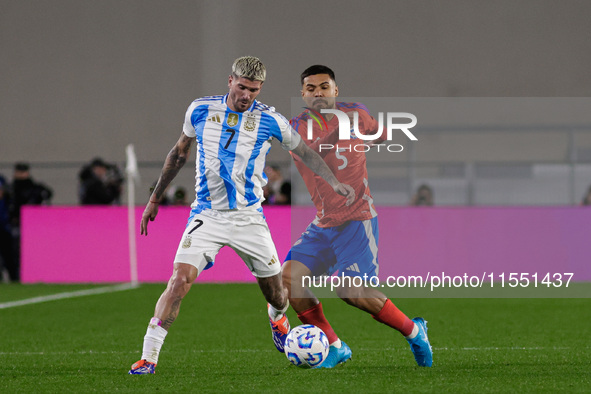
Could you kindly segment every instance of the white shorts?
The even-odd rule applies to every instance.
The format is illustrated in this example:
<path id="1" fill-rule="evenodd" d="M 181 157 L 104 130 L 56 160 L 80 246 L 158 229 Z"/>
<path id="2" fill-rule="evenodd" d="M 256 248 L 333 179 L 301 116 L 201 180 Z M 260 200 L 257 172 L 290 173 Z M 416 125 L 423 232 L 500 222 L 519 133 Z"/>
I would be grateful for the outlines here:
<path id="1" fill-rule="evenodd" d="M 197 213 L 192 213 L 177 250 L 174 263 L 185 263 L 195 266 L 198 270 L 198 276 L 203 270 L 212 267 L 216 256 L 223 246 L 229 246 L 240 256 L 255 277 L 264 278 L 276 275 L 281 272 L 281 265 L 268 226 L 262 213 L 256 210 L 220 211 L 207 209 Z"/>

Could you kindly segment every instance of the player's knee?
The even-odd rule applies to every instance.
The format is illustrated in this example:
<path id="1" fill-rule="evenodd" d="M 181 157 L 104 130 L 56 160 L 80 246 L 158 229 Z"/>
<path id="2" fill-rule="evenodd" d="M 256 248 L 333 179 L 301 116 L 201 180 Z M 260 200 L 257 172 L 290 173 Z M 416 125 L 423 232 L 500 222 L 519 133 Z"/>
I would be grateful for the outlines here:
<path id="1" fill-rule="evenodd" d="M 184 297 L 190 288 L 195 278 L 191 273 L 184 270 L 175 269 L 169 281 L 168 286 L 169 291 L 176 296 Z"/>
<path id="2" fill-rule="evenodd" d="M 171 279 L 168 284 L 167 291 L 169 294 L 175 298 L 183 298 L 184 296 L 187 292 L 185 284 L 181 279 L 177 278 L 171 278 Z"/>
<path id="3" fill-rule="evenodd" d="M 281 274 L 282 282 L 284 287 L 288 287 L 289 288 L 291 286 L 292 280 L 291 270 L 289 262 L 285 264 L 284 263 Z"/>
<path id="4" fill-rule="evenodd" d="M 309 271 L 303 271 L 300 266 L 298 270 L 298 265 L 292 265 L 290 260 L 283 265 L 282 276 L 282 280 L 284 287 L 288 288 L 288 294 L 291 303 L 294 298 L 302 298 L 306 297 L 308 282 L 302 279 L 307 275 L 309 279 L 310 277 Z"/>

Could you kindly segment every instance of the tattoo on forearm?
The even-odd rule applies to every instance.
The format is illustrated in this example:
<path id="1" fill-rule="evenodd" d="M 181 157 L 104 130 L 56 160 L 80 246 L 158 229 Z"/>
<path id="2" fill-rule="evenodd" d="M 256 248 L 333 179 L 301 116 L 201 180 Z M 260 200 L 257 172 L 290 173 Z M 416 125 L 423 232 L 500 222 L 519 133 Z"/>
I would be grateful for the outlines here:
<path id="1" fill-rule="evenodd" d="M 314 172 L 325 180 L 330 183 L 330 180 L 335 180 L 334 175 L 330 169 L 326 164 L 322 158 L 310 149 L 302 150 L 302 154 L 300 157 L 305 164 Z"/>
<path id="2" fill-rule="evenodd" d="M 156 198 L 160 200 L 171 181 L 175 178 L 179 171 L 185 165 L 190 149 L 190 144 L 187 144 L 181 148 L 177 145 L 174 146 L 167 156 L 161 174 L 155 187 L 153 193 Z"/>

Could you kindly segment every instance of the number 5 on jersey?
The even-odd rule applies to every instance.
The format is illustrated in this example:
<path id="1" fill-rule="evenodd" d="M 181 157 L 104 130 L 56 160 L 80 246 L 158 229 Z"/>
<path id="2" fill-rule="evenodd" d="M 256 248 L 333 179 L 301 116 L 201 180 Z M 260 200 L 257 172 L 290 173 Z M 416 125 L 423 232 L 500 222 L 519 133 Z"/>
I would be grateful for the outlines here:
<path id="1" fill-rule="evenodd" d="M 335 154 L 338 159 L 342 161 L 342 164 L 339 165 L 337 169 L 340 170 L 341 170 L 347 167 L 348 163 L 347 157 L 343 155 L 340 154 L 340 152 L 343 152 L 347 150 L 344 148 L 338 148 L 335 153 Z"/>

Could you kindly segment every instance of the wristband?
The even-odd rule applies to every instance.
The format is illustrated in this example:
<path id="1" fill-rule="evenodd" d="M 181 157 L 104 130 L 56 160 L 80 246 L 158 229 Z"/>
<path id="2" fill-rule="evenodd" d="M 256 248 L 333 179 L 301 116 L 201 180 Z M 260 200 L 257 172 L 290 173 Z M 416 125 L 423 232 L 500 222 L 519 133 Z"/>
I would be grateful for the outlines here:
<path id="1" fill-rule="evenodd" d="M 159 202 L 158 201 L 154 201 L 150 200 L 149 202 L 157 204 L 159 204 Z"/>

